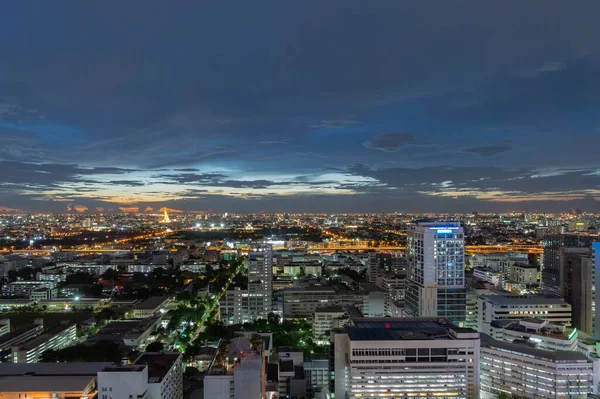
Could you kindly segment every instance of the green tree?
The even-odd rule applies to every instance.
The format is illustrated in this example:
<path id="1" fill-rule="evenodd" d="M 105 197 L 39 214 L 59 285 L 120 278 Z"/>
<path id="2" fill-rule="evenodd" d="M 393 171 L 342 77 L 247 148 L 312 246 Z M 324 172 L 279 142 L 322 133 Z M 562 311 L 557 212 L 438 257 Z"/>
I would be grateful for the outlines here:
<path id="1" fill-rule="evenodd" d="M 499 393 L 497 397 L 499 398 L 497 399 L 511 399 L 512 397 L 512 395 L 506 392 L 503 391 Z"/>

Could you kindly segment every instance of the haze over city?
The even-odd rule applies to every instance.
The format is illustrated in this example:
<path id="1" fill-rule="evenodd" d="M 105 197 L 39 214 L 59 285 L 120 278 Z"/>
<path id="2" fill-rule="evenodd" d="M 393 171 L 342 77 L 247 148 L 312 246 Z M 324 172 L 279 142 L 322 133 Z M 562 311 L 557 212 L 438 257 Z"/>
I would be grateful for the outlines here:
<path id="1" fill-rule="evenodd" d="M 579 2 L 577 8 L 564 1 L 502 2 L 364 2 L 351 0 L 319 2 L 224 2 L 210 1 L 44 2 L 21 1 L 0 3 L 0 51 L 0 210 L 16 212 L 156 212 L 163 207 L 185 211 L 246 212 L 382 212 L 559 211 L 579 208 L 598 213 L 600 176 L 597 153 L 600 91 L 597 17 L 600 5 L 593 1 Z"/>

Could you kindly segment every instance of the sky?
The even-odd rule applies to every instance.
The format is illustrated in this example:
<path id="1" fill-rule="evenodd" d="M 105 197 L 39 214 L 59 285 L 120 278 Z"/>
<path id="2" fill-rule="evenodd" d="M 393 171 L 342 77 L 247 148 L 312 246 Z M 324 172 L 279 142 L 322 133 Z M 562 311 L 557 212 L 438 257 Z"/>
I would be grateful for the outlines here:
<path id="1" fill-rule="evenodd" d="M 351 0 L 305 1 L 147 0 L 139 1 L 21 0 L 0 3 L 0 210 L 34 212 L 153 212 L 163 207 L 175 210 L 225 212 L 448 212 L 560 211 L 577 208 L 600 213 L 600 23 L 600 1 L 443 1 Z"/>

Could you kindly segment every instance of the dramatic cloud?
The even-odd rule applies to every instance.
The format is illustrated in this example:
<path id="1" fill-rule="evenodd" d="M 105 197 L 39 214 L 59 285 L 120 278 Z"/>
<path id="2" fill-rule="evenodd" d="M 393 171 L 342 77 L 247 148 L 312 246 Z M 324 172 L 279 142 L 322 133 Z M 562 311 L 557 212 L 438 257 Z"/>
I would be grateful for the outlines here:
<path id="1" fill-rule="evenodd" d="M 37 2 L 22 0 L 0 4 L 0 35 L 9 39 L 0 43 L 0 209 L 59 212 L 88 208 L 83 212 L 147 211 L 161 209 L 239 211 L 452 211 L 526 209 L 560 210 L 575 206 L 597 212 L 600 135 L 600 57 L 596 37 L 600 36 L 597 1 L 585 0 L 577 4 L 556 0 L 493 3 L 469 0 L 461 8 L 449 3 L 377 1 L 364 12 L 364 0 L 289 2 L 267 0 L 258 8 L 247 2 L 170 2 L 147 0 L 142 8 L 137 2 Z"/>

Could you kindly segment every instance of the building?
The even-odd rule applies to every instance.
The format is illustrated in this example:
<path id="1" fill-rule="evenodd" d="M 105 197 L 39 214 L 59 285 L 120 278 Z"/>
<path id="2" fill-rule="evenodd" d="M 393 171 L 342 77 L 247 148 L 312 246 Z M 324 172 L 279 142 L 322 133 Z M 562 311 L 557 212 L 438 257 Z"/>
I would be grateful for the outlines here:
<path id="1" fill-rule="evenodd" d="M 32 291 L 41 288 L 47 288 L 54 289 L 56 284 L 54 281 L 16 281 L 16 282 L 4 284 L 2 287 L 2 296 L 10 298 L 29 298 Z"/>
<path id="2" fill-rule="evenodd" d="M 559 298 L 551 298 L 532 296 L 502 295 L 483 295 L 478 297 L 477 312 L 478 319 L 477 326 L 478 331 L 491 335 L 491 322 L 498 320 L 518 320 L 526 318 L 532 318 L 546 320 L 552 324 L 564 325 L 568 326 L 571 325 L 571 306 L 563 300 Z"/>
<path id="3" fill-rule="evenodd" d="M 362 314 L 366 317 L 386 317 L 386 296 L 384 292 L 379 289 L 376 285 L 369 283 L 361 283 L 360 287 L 363 292 L 363 299 L 361 308 Z"/>
<path id="4" fill-rule="evenodd" d="M 249 250 L 248 257 L 245 262 L 248 276 L 248 287 L 246 290 L 239 287 L 227 291 L 220 301 L 220 316 L 224 323 L 228 325 L 253 321 L 262 318 L 266 318 L 273 310 L 272 296 L 273 290 L 273 273 L 272 246 L 267 244 L 253 245 Z"/>
<path id="5" fill-rule="evenodd" d="M 320 344 L 328 344 L 329 342 L 330 332 L 334 329 L 344 327 L 349 321 L 349 316 L 345 309 L 339 306 L 329 306 L 325 307 L 322 307 L 315 309 L 312 326 L 313 332 L 313 339 Z"/>
<path id="6" fill-rule="evenodd" d="M 27 259 L 19 255 L 7 255 L 1 256 L 0 254 L 0 277 L 4 277 L 8 276 L 8 272 L 12 270 L 17 270 L 27 266 Z"/>
<path id="7" fill-rule="evenodd" d="M 44 330 L 43 325 L 43 318 L 38 318 L 32 323 L 25 325 L 5 334 L 0 336 L 0 352 L 8 351 L 13 346 L 29 340 L 41 334 Z"/>
<path id="8" fill-rule="evenodd" d="M 160 325 L 160 317 L 152 317 L 152 318 L 133 320 L 111 320 L 94 335 L 88 338 L 88 342 L 94 342 L 106 340 L 122 343 L 124 345 L 131 348 L 141 348 L 145 347 L 150 336 Z"/>
<path id="9" fill-rule="evenodd" d="M 328 388 L 330 379 L 329 364 L 329 360 L 313 360 L 309 359 L 306 361 L 304 361 L 304 369 L 306 381 L 308 386 L 314 390 Z"/>
<path id="10" fill-rule="evenodd" d="M 594 364 L 579 352 L 567 351 L 550 351 L 533 348 L 524 344 L 510 343 L 494 339 L 482 333 L 481 338 L 481 399 L 495 399 L 502 391 L 514 397 L 531 398 L 583 398 L 596 391 L 598 382 Z"/>
<path id="11" fill-rule="evenodd" d="M 528 255 L 524 253 L 516 253 L 510 251 L 506 253 L 497 253 L 475 254 L 470 257 L 471 265 L 474 268 L 478 268 L 482 267 L 498 273 L 502 273 L 507 278 L 510 276 L 511 270 L 514 264 L 519 263 L 524 263 L 528 262 Z"/>
<path id="12" fill-rule="evenodd" d="M 353 319 L 353 324 L 333 333 L 332 357 L 330 364 L 335 374 L 333 389 L 335 399 L 345 399 L 349 397 L 423 397 L 429 398 L 448 397 L 479 398 L 479 333 L 474 330 L 456 327 L 446 318 L 392 318 L 370 319 Z"/>
<path id="13" fill-rule="evenodd" d="M 58 350 L 75 344 L 77 339 L 76 332 L 76 325 L 67 321 L 63 321 L 57 326 L 45 331 L 40 335 L 18 344 L 14 344 L 11 348 L 12 354 L 12 363 L 34 363 L 39 362 L 43 353 L 48 350 Z"/>
<path id="14" fill-rule="evenodd" d="M 183 380 L 182 355 L 178 353 L 157 353 L 147 352 L 140 355 L 133 364 L 122 366 L 109 366 L 98 372 L 98 399 L 125 398 L 170 399 L 183 399 Z"/>
<path id="15" fill-rule="evenodd" d="M 306 397 L 306 392 L 307 384 L 304 371 L 304 359 L 303 350 L 299 348 L 285 347 L 279 347 L 279 389 L 278 387 L 279 397 L 292 398 L 297 398 Z"/>
<path id="16" fill-rule="evenodd" d="M 292 288 L 283 290 L 283 318 L 289 318 L 298 317 L 311 318 L 317 308 L 329 306 L 333 304 L 333 300 L 336 293 L 333 288 L 323 287 L 314 287 L 310 288 Z"/>
<path id="17" fill-rule="evenodd" d="M 261 318 L 266 318 L 268 314 L 272 311 L 272 289 L 273 273 L 272 246 L 267 244 L 253 245 L 249 250 L 248 257 L 245 262 L 248 274 L 248 310 L 247 308 L 248 319 L 252 321 Z"/>
<path id="18" fill-rule="evenodd" d="M 583 248 L 590 247 L 592 242 L 592 236 L 581 234 L 552 234 L 547 236 L 543 242 L 544 244 L 543 267 L 541 275 L 542 288 L 545 295 L 556 297 L 564 297 L 565 277 L 570 273 L 565 273 L 563 265 L 565 265 L 563 248 Z"/>
<path id="19" fill-rule="evenodd" d="M 392 304 L 395 303 L 399 306 L 404 307 L 405 294 L 406 274 L 399 274 L 392 272 L 387 272 L 380 275 L 377 280 L 377 285 L 385 294 L 385 306 L 386 314 L 390 316 L 391 312 Z M 404 258 L 396 258 L 400 260 Z"/>
<path id="20" fill-rule="evenodd" d="M 0 396 L 4 399 L 35 399 L 48 398 L 55 399 L 92 398 L 96 399 L 98 394 L 97 385 L 97 373 L 110 364 L 101 362 L 90 362 L 86 363 L 24 363 L 20 364 L 0 363 Z"/>
<path id="21" fill-rule="evenodd" d="M 484 283 L 490 284 L 494 286 L 494 288 L 500 289 L 503 287 L 504 275 L 501 273 L 492 271 L 491 269 L 483 268 L 475 268 L 473 271 L 473 278 L 480 281 Z"/>
<path id="22" fill-rule="evenodd" d="M 600 311 L 600 306 L 596 306 L 597 298 L 598 298 L 596 293 L 600 293 L 600 278 L 596 278 L 596 276 L 600 276 L 600 242 L 592 242 L 592 258 L 593 276 L 591 280 L 592 282 L 591 314 L 592 322 L 592 330 L 590 334 L 593 337 L 598 340 L 600 340 L 600 314 L 598 314 Z"/>
<path id="23" fill-rule="evenodd" d="M 147 318 L 166 312 L 169 302 L 169 297 L 163 296 L 153 296 L 144 301 L 133 308 L 131 312 L 131 317 L 136 319 Z"/>
<path id="24" fill-rule="evenodd" d="M 45 287 L 43 288 L 37 288 L 30 292 L 29 299 L 30 301 L 38 303 L 44 301 L 56 299 L 57 295 L 57 288 L 49 288 Z"/>
<path id="25" fill-rule="evenodd" d="M 538 285 L 538 273 L 537 266 L 535 265 L 524 263 L 517 263 L 512 266 L 510 273 L 510 281 L 515 282 L 520 284 L 531 285 Z"/>
<path id="26" fill-rule="evenodd" d="M 524 319 L 520 320 L 498 320 L 491 323 L 491 337 L 502 341 L 524 343 L 528 345 L 539 349 L 550 350 L 577 351 L 578 346 L 578 330 L 573 328 L 569 328 L 563 325 L 554 325 L 549 323 L 545 320 L 537 319 Z"/>
<path id="27" fill-rule="evenodd" d="M 10 327 L 10 319 L 1 319 L 0 322 L 0 336 L 2 336 L 9 333 L 11 328 Z"/>
<path id="28" fill-rule="evenodd" d="M 261 347 L 253 347 L 249 339 L 242 337 L 232 339 L 230 345 L 220 344 L 217 354 L 204 378 L 204 397 L 214 399 L 231 399 L 264 398 L 266 389 L 266 364 L 269 358 L 264 355 Z"/>
<path id="29" fill-rule="evenodd" d="M 441 223 L 419 222 L 407 232 L 407 254 L 409 267 L 406 286 L 406 314 L 415 317 L 445 317 L 456 323 L 463 323 L 465 319 L 466 297 L 464 267 L 464 233 L 460 223 L 454 222 Z"/>

